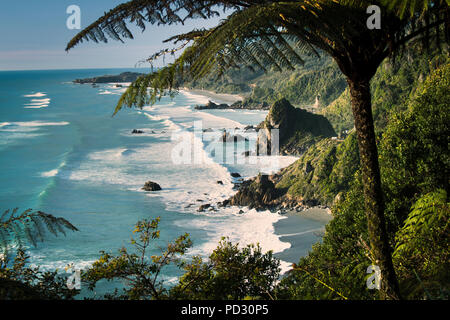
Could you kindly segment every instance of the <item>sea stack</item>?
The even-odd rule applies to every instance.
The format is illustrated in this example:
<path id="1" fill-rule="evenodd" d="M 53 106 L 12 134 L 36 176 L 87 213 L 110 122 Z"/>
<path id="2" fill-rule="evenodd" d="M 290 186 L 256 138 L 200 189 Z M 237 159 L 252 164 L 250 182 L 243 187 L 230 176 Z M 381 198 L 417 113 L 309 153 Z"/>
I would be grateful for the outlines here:
<path id="1" fill-rule="evenodd" d="M 156 183 L 151 181 L 147 181 L 142 189 L 142 190 L 149 191 L 158 191 L 162 190 L 162 189 L 159 184 Z"/>

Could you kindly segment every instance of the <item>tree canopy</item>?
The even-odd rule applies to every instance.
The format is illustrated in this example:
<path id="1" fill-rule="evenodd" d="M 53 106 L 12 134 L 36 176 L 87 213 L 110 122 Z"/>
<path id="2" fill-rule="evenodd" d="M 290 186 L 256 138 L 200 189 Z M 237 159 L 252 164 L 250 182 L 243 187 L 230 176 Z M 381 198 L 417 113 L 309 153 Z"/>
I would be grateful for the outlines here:
<path id="1" fill-rule="evenodd" d="M 84 41 L 107 42 L 109 38 L 122 41 L 133 36 L 127 24 L 134 24 L 144 31 L 147 23 L 161 25 L 175 24 L 198 18 L 207 19 L 219 15 L 220 10 L 230 14 L 214 28 L 194 30 L 171 37 L 165 42 L 173 42 L 177 47 L 163 50 L 153 54 L 146 60 L 151 63 L 162 56 L 184 50 L 173 63 L 134 82 L 119 101 L 116 112 L 125 105 L 142 107 L 146 103 L 154 102 L 165 93 L 172 93 L 177 86 L 177 79 L 201 78 L 213 70 L 219 76 L 228 68 L 245 66 L 266 70 L 273 67 L 277 70 L 290 69 L 303 62 L 301 55 L 307 53 L 317 54 L 323 50 L 335 58 L 344 74 L 351 75 L 355 68 L 350 68 L 350 62 L 358 68 L 367 68 L 367 61 L 372 62 L 371 76 L 382 60 L 395 52 L 416 36 L 425 33 L 424 42 L 429 42 L 433 37 L 439 42 L 444 35 L 448 41 L 448 0 L 423 1 L 353 1 L 349 0 L 335 1 L 330 0 L 278 1 L 250 0 L 237 1 L 145 0 L 133 0 L 118 6 L 108 12 L 81 32 L 68 43 L 66 51 Z M 382 30 L 369 30 L 366 26 L 367 15 L 366 8 L 374 3 L 387 10 L 382 11 Z M 153 88 L 148 96 L 147 87 Z"/>

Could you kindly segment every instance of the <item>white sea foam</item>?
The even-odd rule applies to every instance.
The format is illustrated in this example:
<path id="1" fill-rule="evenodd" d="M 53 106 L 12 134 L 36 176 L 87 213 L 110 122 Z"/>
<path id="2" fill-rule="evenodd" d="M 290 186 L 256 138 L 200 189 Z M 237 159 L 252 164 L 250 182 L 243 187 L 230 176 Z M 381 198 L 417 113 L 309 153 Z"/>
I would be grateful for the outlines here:
<path id="1" fill-rule="evenodd" d="M 31 99 L 30 101 L 33 103 L 47 103 L 51 101 L 51 99 L 49 98 L 45 98 L 41 99 Z"/>
<path id="2" fill-rule="evenodd" d="M 45 108 L 49 106 L 49 104 L 47 103 L 43 103 L 39 104 L 25 104 L 25 109 L 36 109 Z"/>
<path id="3" fill-rule="evenodd" d="M 152 115 L 148 113 L 144 112 L 139 112 L 139 114 L 143 114 L 148 118 L 153 121 L 159 121 L 164 119 L 168 119 L 166 118 L 165 118 L 158 116 Z"/>
<path id="4" fill-rule="evenodd" d="M 104 91 L 100 91 L 99 94 L 102 95 L 119 95 L 119 93 L 118 92 L 114 92 L 107 90 L 102 90 Z"/>
<path id="5" fill-rule="evenodd" d="M 35 120 L 37 121 L 19 122 L 12 122 L 9 124 L 25 127 L 34 127 L 53 126 L 62 126 L 69 125 L 70 123 L 65 121 L 53 122 L 48 122 L 40 120 Z"/>
<path id="6" fill-rule="evenodd" d="M 62 121 L 58 122 L 50 122 L 42 121 L 36 120 L 38 121 L 18 122 L 6 122 L 1 124 L 0 127 L 0 132 L 26 133 L 35 131 L 39 130 L 40 127 L 51 126 L 64 126 L 69 124 L 69 122 Z"/>
<path id="7" fill-rule="evenodd" d="M 41 99 L 30 99 L 30 103 L 24 104 L 24 108 L 27 109 L 36 109 L 45 108 L 49 106 L 51 99 L 51 98 L 40 98 L 45 96 L 47 95 L 43 93 L 37 93 L 35 94 L 26 95 L 23 97 L 30 97 L 39 98 Z"/>
<path id="8" fill-rule="evenodd" d="M 234 194 L 232 178 L 227 168 L 216 162 L 205 152 L 205 145 L 201 138 L 185 128 L 191 128 L 195 120 L 203 120 L 203 128 L 242 128 L 242 123 L 199 111 L 193 111 L 191 106 L 177 106 L 171 102 L 150 107 L 144 107 L 144 111 L 137 111 L 152 121 L 159 121 L 170 129 L 177 130 L 177 133 L 189 136 L 194 146 L 192 153 L 196 159 L 201 159 L 200 164 L 191 163 L 175 165 L 172 160 L 172 151 L 178 142 L 162 140 L 131 149 L 126 147 L 109 149 L 92 153 L 74 170 L 69 172 L 66 178 L 96 184 L 111 184 L 129 190 L 139 192 L 146 181 L 151 180 L 161 185 L 162 191 L 146 193 L 149 197 L 159 197 L 165 204 L 167 209 L 188 214 L 188 218 L 177 220 L 176 224 L 180 227 L 188 227 L 206 231 L 207 241 L 193 248 L 192 253 L 206 255 L 211 253 L 222 236 L 228 236 L 232 242 L 238 242 L 242 245 L 259 242 L 264 251 L 270 250 L 280 252 L 290 247 L 290 243 L 281 241 L 279 236 L 274 234 L 274 223 L 285 217 L 269 212 L 258 212 L 244 208 L 244 214 L 238 214 L 239 208 L 221 208 L 215 212 L 196 212 L 201 204 L 209 204 L 213 206 Z M 295 161 L 295 157 L 280 157 L 276 170 Z M 192 95 L 191 100 L 197 101 L 205 97 Z M 289 263 L 282 263 L 283 271 L 289 267 Z"/>
<path id="9" fill-rule="evenodd" d="M 59 171 L 58 169 L 56 169 L 46 172 L 44 172 L 40 175 L 43 177 L 53 177 L 57 175 Z"/>
<path id="10" fill-rule="evenodd" d="M 161 121 L 161 123 L 165 125 L 168 129 L 173 130 L 179 130 L 182 128 L 173 121 L 169 119 L 171 118 L 167 116 L 164 116 L 152 115 L 146 112 L 142 112 L 141 114 L 143 114 L 148 118 L 153 121 Z"/>
<path id="11" fill-rule="evenodd" d="M 193 254 L 208 255 L 216 248 L 218 243 L 222 237 L 228 237 L 232 243 L 238 243 L 241 247 L 246 245 L 259 243 L 264 252 L 271 250 L 276 253 L 290 248 L 290 243 L 281 241 L 279 236 L 275 235 L 274 230 L 274 223 L 286 217 L 267 211 L 258 212 L 254 209 L 248 210 L 244 208 L 245 212 L 242 214 L 233 214 L 229 213 L 225 215 L 212 214 L 204 217 L 197 217 L 194 219 L 182 219 L 175 222 L 178 227 L 190 227 L 206 231 L 208 237 L 208 241 L 200 246 L 194 247 L 191 253 Z M 239 211 L 239 208 L 235 208 L 230 210 Z"/>
<path id="12" fill-rule="evenodd" d="M 65 161 L 63 161 L 58 167 L 58 168 L 45 172 L 41 173 L 41 176 L 44 177 L 53 177 L 57 176 L 61 168 L 65 166 Z"/>
<path id="13" fill-rule="evenodd" d="M 39 267 L 43 271 L 53 271 L 57 269 L 63 273 L 68 266 L 73 266 L 72 270 L 85 270 L 92 266 L 92 264 L 97 260 L 81 260 L 74 257 L 71 260 L 70 258 L 66 259 L 61 259 L 57 261 L 48 262 L 47 255 L 43 254 L 38 254 L 31 252 L 27 252 L 30 256 L 30 261 L 31 259 L 30 267 Z"/>
<path id="14" fill-rule="evenodd" d="M 22 96 L 25 97 L 42 97 L 46 96 L 46 94 L 41 92 L 38 92 L 36 93 L 24 95 Z"/>
<path id="15" fill-rule="evenodd" d="M 0 124 L 0 146 L 3 148 L 18 140 L 34 138 L 40 136 L 44 135 L 44 133 L 37 133 L 41 127 L 50 126 L 59 126 L 68 125 L 68 122 L 56 122 L 34 121 L 30 121 L 26 122 L 5 122 Z"/>

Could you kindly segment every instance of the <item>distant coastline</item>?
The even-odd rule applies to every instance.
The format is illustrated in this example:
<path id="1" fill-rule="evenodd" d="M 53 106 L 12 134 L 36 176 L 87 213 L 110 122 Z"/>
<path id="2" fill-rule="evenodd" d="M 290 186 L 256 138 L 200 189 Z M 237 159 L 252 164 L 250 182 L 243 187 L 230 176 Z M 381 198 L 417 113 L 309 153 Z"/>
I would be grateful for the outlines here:
<path id="1" fill-rule="evenodd" d="M 194 89 L 183 87 L 182 90 L 183 91 L 191 93 L 191 94 L 200 95 L 207 97 L 212 101 L 216 102 L 217 103 L 224 103 L 231 104 L 235 103 L 239 101 L 244 101 L 245 97 L 241 94 L 234 94 L 218 93 L 211 91 L 199 89 Z"/>
<path id="2" fill-rule="evenodd" d="M 126 83 L 135 81 L 138 77 L 139 77 L 144 74 L 142 73 L 130 72 L 124 72 L 117 75 L 106 75 L 90 78 L 80 79 L 76 79 L 72 82 L 79 84 L 94 84 L 115 83 Z"/>

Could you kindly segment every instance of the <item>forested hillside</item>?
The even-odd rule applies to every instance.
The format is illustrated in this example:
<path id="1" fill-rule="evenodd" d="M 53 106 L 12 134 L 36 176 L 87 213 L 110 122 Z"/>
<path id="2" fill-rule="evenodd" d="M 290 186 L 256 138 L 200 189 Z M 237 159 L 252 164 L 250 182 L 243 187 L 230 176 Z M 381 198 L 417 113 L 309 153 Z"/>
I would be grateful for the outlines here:
<path id="1" fill-rule="evenodd" d="M 199 81 L 195 81 L 184 83 L 188 87 L 201 88 L 223 93 L 243 93 L 247 96 L 248 100 L 254 103 L 260 103 L 264 102 L 271 104 L 283 98 L 287 99 L 295 106 L 312 106 L 315 102 L 318 96 L 320 106 L 326 106 L 338 97 L 346 87 L 345 79 L 335 63 L 327 56 L 324 55 L 320 57 L 314 56 L 310 56 L 305 59 L 304 65 L 298 67 L 294 70 L 289 70 L 278 72 L 272 69 L 265 73 L 261 71 L 253 71 L 248 68 L 230 70 L 224 76 L 216 78 L 214 74 Z"/>
<path id="2" fill-rule="evenodd" d="M 359 167 L 359 157 L 356 136 L 352 130 L 353 126 L 353 119 L 348 92 L 346 89 L 342 95 L 327 107 L 320 112 L 327 117 L 337 132 L 343 133 L 347 129 L 350 133 L 343 141 L 321 141 L 306 151 L 299 160 L 281 172 L 282 179 L 276 186 L 283 189 L 287 189 L 290 196 L 299 199 L 312 200 L 320 204 L 331 206 L 337 196 L 348 190 L 353 176 Z M 425 75 L 445 63 L 445 55 L 424 54 L 420 56 L 414 56 L 407 54 L 404 59 L 399 59 L 395 65 L 387 62 L 380 67 L 372 83 L 376 129 L 380 138 L 388 126 L 389 120 L 397 118 L 399 114 L 403 114 L 413 98 L 423 85 Z"/>
<path id="3" fill-rule="evenodd" d="M 386 197 L 386 213 L 389 237 L 394 250 L 394 263 L 397 270 L 403 296 L 409 299 L 447 299 L 449 290 L 449 249 L 450 241 L 448 223 L 450 212 L 448 199 L 449 189 L 450 161 L 448 150 L 450 131 L 450 61 L 447 62 L 436 70 L 415 88 L 401 111 L 391 115 L 379 143 L 383 187 Z M 373 294 L 364 287 L 365 268 L 371 263 L 368 251 L 367 227 L 363 204 L 360 200 L 363 196 L 360 171 L 355 169 L 354 174 L 347 172 L 344 191 L 334 204 L 332 209 L 334 218 L 327 226 L 323 243 L 316 244 L 308 256 L 300 259 L 299 265 L 282 283 L 280 294 L 285 297 L 304 299 L 330 299 L 339 297 L 338 293 L 346 297 L 356 299 L 367 299 L 376 298 L 376 293 Z M 321 181 L 314 181 L 315 188 L 320 196 L 320 185 L 334 187 L 326 183 L 328 178 L 333 182 L 333 174 Z M 290 187 L 303 193 L 302 182 L 303 177 L 299 176 Z M 294 170 L 314 151 L 310 151 L 289 170 Z M 329 172 L 343 167 L 338 160 Z M 333 289 L 317 285 L 318 278 Z M 320 154 L 325 159 L 326 151 Z M 316 146 L 317 150 L 323 142 Z"/>

